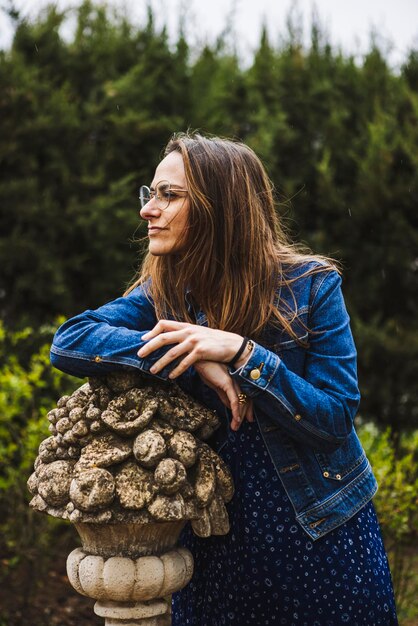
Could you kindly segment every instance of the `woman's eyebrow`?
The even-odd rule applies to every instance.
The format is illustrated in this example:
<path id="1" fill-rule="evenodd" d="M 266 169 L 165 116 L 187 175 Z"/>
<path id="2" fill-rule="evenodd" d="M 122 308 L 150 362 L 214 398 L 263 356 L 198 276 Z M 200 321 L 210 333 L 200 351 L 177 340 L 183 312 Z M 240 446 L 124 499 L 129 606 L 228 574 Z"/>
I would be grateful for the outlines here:
<path id="1" fill-rule="evenodd" d="M 163 181 L 166 182 L 169 184 L 165 184 L 164 187 L 168 187 L 171 189 L 175 189 L 182 190 L 185 188 L 181 185 L 176 183 L 171 183 L 167 181 Z M 153 191 L 155 190 L 154 184 L 153 186 L 152 183 L 149 187 L 150 190 Z M 162 181 L 156 183 L 156 187 L 158 187 L 161 183 Z"/>

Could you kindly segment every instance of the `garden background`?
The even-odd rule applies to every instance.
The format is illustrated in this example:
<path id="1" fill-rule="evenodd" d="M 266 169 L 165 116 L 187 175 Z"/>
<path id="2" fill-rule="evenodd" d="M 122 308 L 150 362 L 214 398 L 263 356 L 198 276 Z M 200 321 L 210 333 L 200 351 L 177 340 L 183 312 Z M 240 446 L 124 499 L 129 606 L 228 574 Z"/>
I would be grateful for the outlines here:
<path id="1" fill-rule="evenodd" d="M 359 373 L 363 398 L 357 424 L 381 486 L 375 500 L 390 556 L 402 626 L 418 625 L 418 481 L 417 458 L 418 428 L 418 326 L 417 303 L 418 246 L 418 50 L 411 50 L 399 71 L 391 68 L 381 47 L 372 38 L 368 52 L 360 61 L 330 45 L 317 20 L 312 21 L 310 44 L 304 44 L 300 24 L 291 18 L 279 44 L 272 45 L 264 28 L 256 51 L 245 66 L 235 51 L 233 35 L 227 29 L 216 40 L 199 47 L 190 46 L 181 26 L 176 42 L 169 41 L 166 30 L 156 27 L 152 11 L 140 27 L 103 7 L 86 2 L 78 9 L 72 37 L 61 36 L 66 14 L 51 8 L 28 21 L 10 6 L 9 15 L 14 24 L 13 46 L 0 52 L 0 626 L 65 626 L 96 623 L 89 601 L 78 598 L 64 578 L 65 557 L 77 542 L 73 528 L 29 511 L 26 485 L 40 440 L 49 434 L 46 414 L 60 396 L 80 385 L 80 381 L 50 368 L 48 354 L 52 334 L 62 319 L 121 295 L 138 265 L 146 226 L 138 219 L 138 185 L 149 182 L 164 146 L 172 132 L 189 128 L 244 140 L 261 156 L 276 187 L 278 209 L 290 233 L 318 252 L 340 259 L 344 273 L 344 290 L 359 354 Z"/>

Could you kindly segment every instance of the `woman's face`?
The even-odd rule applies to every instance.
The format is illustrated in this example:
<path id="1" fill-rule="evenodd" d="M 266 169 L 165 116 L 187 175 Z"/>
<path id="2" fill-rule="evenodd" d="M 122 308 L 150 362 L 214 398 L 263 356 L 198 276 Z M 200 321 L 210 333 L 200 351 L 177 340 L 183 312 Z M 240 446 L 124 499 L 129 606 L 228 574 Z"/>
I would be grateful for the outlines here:
<path id="1" fill-rule="evenodd" d="M 159 199 L 155 196 L 141 209 L 140 214 L 143 219 L 148 221 L 149 252 L 153 255 L 159 256 L 181 252 L 181 240 L 188 225 L 189 199 L 186 191 L 187 186 L 182 155 L 177 152 L 170 152 L 160 163 L 156 169 L 150 188 L 152 192 L 158 191 Z M 165 182 L 170 183 L 169 194 L 167 192 L 167 185 L 159 185 Z"/>

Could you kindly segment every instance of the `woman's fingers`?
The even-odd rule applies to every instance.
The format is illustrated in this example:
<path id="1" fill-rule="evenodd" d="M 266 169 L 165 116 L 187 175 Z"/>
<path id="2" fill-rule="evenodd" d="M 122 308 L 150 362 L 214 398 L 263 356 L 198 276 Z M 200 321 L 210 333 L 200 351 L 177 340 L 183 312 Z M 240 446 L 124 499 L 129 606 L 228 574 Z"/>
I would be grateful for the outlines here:
<path id="1" fill-rule="evenodd" d="M 199 360 L 199 356 L 194 352 L 190 352 L 186 357 L 182 359 L 170 373 L 168 377 L 171 381 L 176 378 L 182 374 L 197 361 Z M 153 374 L 154 370 L 152 366 L 151 371 Z"/>
<path id="2" fill-rule="evenodd" d="M 162 333 L 166 333 L 167 331 L 176 330 L 180 330 L 185 327 L 190 326 L 190 324 L 173 320 L 160 320 L 150 331 L 143 335 L 143 340 L 148 341 L 153 338 Z"/>
<path id="3" fill-rule="evenodd" d="M 244 419 L 246 413 L 247 407 L 247 402 L 245 394 L 242 393 L 240 388 L 238 384 L 235 380 L 231 378 L 236 394 L 238 398 L 239 408 L 240 420 L 241 424 Z"/>
<path id="4" fill-rule="evenodd" d="M 230 409 L 230 404 L 228 398 L 228 397 L 224 391 L 220 389 L 215 389 L 216 392 L 222 403 L 229 409 Z"/>
<path id="5" fill-rule="evenodd" d="M 181 374 L 197 360 L 197 357 L 191 355 L 192 346 L 187 343 L 189 342 L 182 342 L 171 349 L 152 365 L 149 372 L 155 374 L 162 370 L 176 360 L 184 357 L 169 374 L 170 379 L 175 378 Z"/>
<path id="6" fill-rule="evenodd" d="M 253 404 L 251 399 L 246 397 L 242 392 L 239 386 L 230 375 L 226 366 L 217 362 L 200 360 L 195 365 L 196 370 L 204 383 L 214 390 L 224 405 L 232 411 L 231 429 L 238 430 L 243 420 L 253 421 Z"/>
<path id="7" fill-rule="evenodd" d="M 234 430 L 238 430 L 242 422 L 242 419 L 240 409 L 240 405 L 237 392 L 232 384 L 226 391 L 227 396 L 230 404 L 230 409 L 232 414 L 231 429 Z"/>
<path id="8" fill-rule="evenodd" d="M 252 399 L 248 399 L 246 406 L 246 412 L 244 418 L 249 422 L 254 422 L 253 402 Z"/>
<path id="9" fill-rule="evenodd" d="M 193 362 L 200 360 L 209 360 L 221 363 L 228 363 L 231 359 L 235 355 L 242 344 L 243 338 L 237 334 L 210 328 L 204 326 L 193 324 L 168 320 L 160 320 L 152 330 L 144 334 L 142 338 L 147 343 L 138 350 L 138 357 L 144 358 L 159 348 L 175 343 L 179 344 L 186 342 L 191 345 L 194 352 L 194 358 Z M 188 352 L 193 352 L 190 348 Z"/>
<path id="10" fill-rule="evenodd" d="M 163 332 L 146 341 L 148 342 L 143 346 L 141 347 L 137 354 L 142 358 L 146 357 L 148 355 L 159 348 L 172 344 L 177 344 L 181 343 L 185 340 L 187 336 L 184 329 L 179 330 Z M 148 334 L 142 337 L 144 340 Z"/>

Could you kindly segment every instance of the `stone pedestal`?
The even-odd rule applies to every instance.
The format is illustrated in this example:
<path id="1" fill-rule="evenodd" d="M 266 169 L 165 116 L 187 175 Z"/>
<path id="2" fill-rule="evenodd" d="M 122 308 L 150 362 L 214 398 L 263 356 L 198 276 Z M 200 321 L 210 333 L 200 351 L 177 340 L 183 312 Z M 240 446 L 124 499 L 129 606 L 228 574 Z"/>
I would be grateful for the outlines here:
<path id="1" fill-rule="evenodd" d="M 106 525 L 86 524 L 77 524 L 76 527 L 82 539 L 83 547 L 75 549 L 69 556 L 67 562 L 67 573 L 72 586 L 80 593 L 97 600 L 94 609 L 95 613 L 105 619 L 106 626 L 169 626 L 171 622 L 171 594 L 183 588 L 190 581 L 193 571 L 193 557 L 187 549 L 176 546 L 184 522 L 170 522 L 144 525 L 134 524 L 110 524 Z"/>
<path id="2" fill-rule="evenodd" d="M 232 477 L 225 463 L 205 442 L 220 424 L 216 414 L 187 396 L 178 386 L 144 378 L 134 371 L 113 372 L 104 378 L 91 379 L 69 396 L 63 396 L 48 414 L 51 435 L 40 444 L 34 472 L 29 479 L 28 487 L 33 496 L 30 505 L 38 510 L 74 523 L 83 545 L 68 556 L 67 569 L 70 582 L 78 592 L 96 600 L 95 612 L 105 619 L 106 626 L 169 626 L 171 622 L 171 594 L 183 588 L 190 580 L 193 570 L 193 558 L 187 550 L 176 545 L 185 521 L 190 520 L 194 532 L 201 537 L 226 534 L 230 529 L 226 505 L 234 494 Z"/>

